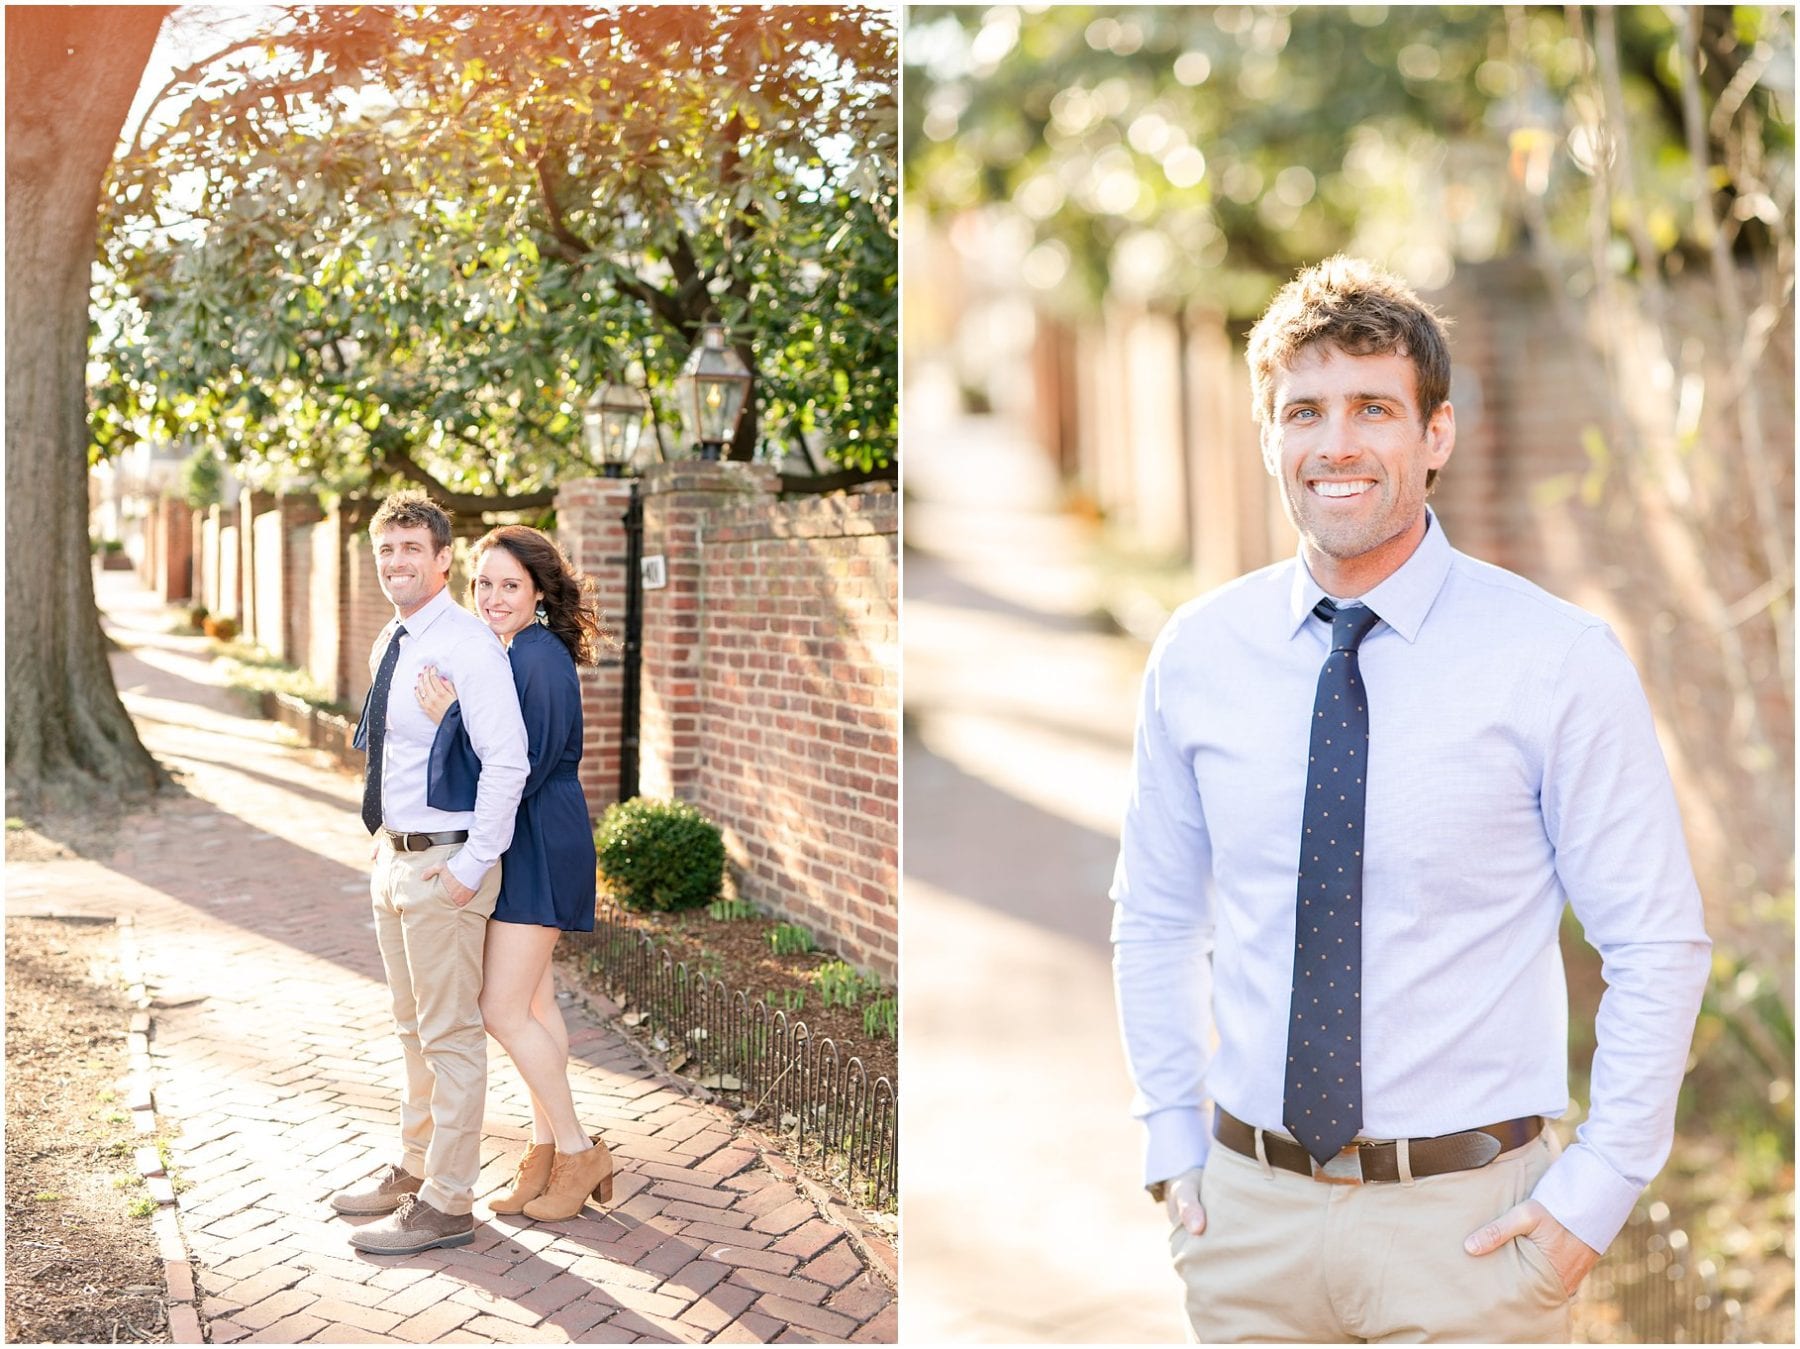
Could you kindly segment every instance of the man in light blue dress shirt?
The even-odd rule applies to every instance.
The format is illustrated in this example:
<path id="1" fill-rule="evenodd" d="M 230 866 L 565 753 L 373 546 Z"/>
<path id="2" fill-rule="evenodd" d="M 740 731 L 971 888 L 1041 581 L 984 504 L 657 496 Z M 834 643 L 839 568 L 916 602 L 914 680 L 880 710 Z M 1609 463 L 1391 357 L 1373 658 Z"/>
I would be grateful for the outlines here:
<path id="1" fill-rule="evenodd" d="M 1113 890 L 1116 983 L 1123 1033 L 1148 1142 L 1145 1181 L 1167 1205 L 1192 1328 L 1201 1341 L 1555 1341 L 1569 1338 L 1568 1303 L 1664 1160 L 1710 949 L 1671 786 L 1638 677 L 1607 625 L 1517 576 L 1455 552 L 1425 498 L 1455 446 L 1448 349 L 1440 320 L 1400 281 L 1362 262 L 1337 257 L 1304 272 L 1277 296 L 1252 335 L 1249 356 L 1264 459 L 1300 537 L 1298 557 L 1243 577 L 1181 607 L 1158 638 L 1145 673 L 1129 802 Z M 1345 770 L 1365 794 L 1341 898 L 1320 941 L 1352 956 L 1315 972 L 1303 833 L 1325 754 L 1354 754 Z M 1557 940 L 1565 902 L 1604 959 L 1589 1112 L 1565 1150 L 1546 1123 L 1567 1106 L 1567 995 Z M 1348 991 L 1350 1012 L 1326 1037 L 1355 1061 L 1329 1098 L 1353 1142 L 1310 1147 L 1287 1121 L 1312 1114 L 1297 1097 L 1313 1046 L 1301 1014 Z M 1328 685 L 1368 704 L 1355 741 L 1319 739 Z M 1333 609 L 1373 611 L 1349 640 L 1335 639 Z M 1330 685 L 1350 662 L 1361 682 Z"/>
<path id="2" fill-rule="evenodd" d="M 471 1242 L 487 1079 L 486 1035 L 479 1007 L 486 926 L 501 888 L 501 856 L 509 845 L 528 769 L 527 738 L 506 652 L 490 628 L 453 601 L 447 589 L 452 539 L 451 518 L 420 491 L 404 491 L 388 496 L 369 525 L 379 583 L 396 611 L 373 645 L 369 661 L 373 682 L 358 735 L 369 751 L 362 816 L 373 837 L 372 909 L 406 1067 L 401 1116 L 401 1159 L 363 1185 L 336 1193 L 329 1202 L 341 1215 L 381 1217 L 351 1233 L 350 1244 L 372 1255 L 399 1255 Z M 443 809 L 429 800 L 429 761 L 438 728 L 412 695 L 414 684 L 427 664 L 454 681 L 481 770 L 472 811 Z"/>

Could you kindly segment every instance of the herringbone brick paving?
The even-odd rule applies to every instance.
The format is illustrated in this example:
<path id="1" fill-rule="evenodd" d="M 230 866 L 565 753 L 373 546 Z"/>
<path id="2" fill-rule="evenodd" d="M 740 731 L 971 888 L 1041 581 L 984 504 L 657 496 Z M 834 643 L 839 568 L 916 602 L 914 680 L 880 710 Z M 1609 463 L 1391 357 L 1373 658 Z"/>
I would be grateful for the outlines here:
<path id="1" fill-rule="evenodd" d="M 581 1120 L 603 1133 L 620 1166 L 613 1203 L 556 1225 L 488 1213 L 483 1198 L 505 1187 L 529 1132 L 529 1103 L 514 1069 L 494 1044 L 473 1243 L 409 1257 L 367 1257 L 347 1245 L 352 1222 L 330 1212 L 326 1196 L 397 1157 L 400 1062 L 367 899 L 368 840 L 355 814 L 360 787 L 272 724 L 247 716 L 216 682 L 200 641 L 166 636 L 167 618 L 124 577 L 102 587 L 113 630 L 126 646 L 114 674 L 148 747 L 181 777 L 181 790 L 120 824 L 112 856 L 14 865 L 8 904 L 133 916 L 147 984 L 157 1000 L 152 1051 L 158 1120 L 171 1140 L 181 1226 L 200 1288 L 200 1318 L 210 1342 L 533 1343 L 893 1341 L 897 1324 L 891 1245 L 836 1206 L 824 1211 L 785 1163 L 721 1108 L 692 1098 L 578 999 L 569 1004 L 572 1090 Z"/>

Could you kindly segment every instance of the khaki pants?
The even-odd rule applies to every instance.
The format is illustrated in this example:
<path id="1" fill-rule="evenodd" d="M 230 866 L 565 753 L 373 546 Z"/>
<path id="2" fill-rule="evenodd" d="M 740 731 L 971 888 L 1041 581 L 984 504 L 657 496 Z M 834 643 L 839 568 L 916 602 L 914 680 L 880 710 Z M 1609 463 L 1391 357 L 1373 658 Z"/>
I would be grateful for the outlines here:
<path id="1" fill-rule="evenodd" d="M 421 880 L 422 872 L 455 856 L 461 845 L 444 845 L 417 852 L 396 852 L 382 835 L 371 879 L 374 920 L 393 1003 L 396 1030 L 404 1051 L 406 1082 L 402 1114 L 403 1166 L 423 1182 L 419 1195 L 443 1213 L 470 1213 L 478 1173 L 487 1076 L 486 1037 L 479 1006 L 486 925 L 498 899 L 501 866 L 493 866 L 475 896 L 461 909 L 452 904 L 439 877 Z"/>
<path id="2" fill-rule="evenodd" d="M 1215 1144 L 1201 1180 L 1207 1228 L 1198 1238 L 1177 1227 L 1169 1237 L 1175 1268 L 1185 1281 L 1190 1330 L 1199 1343 L 1276 1342 L 1567 1342 L 1570 1332 L 1569 1298 L 1544 1252 L 1524 1236 L 1484 1257 L 1466 1255 L 1462 1243 L 1471 1232 L 1526 1198 L 1559 1149 L 1547 1130 L 1537 1139 L 1481 1168 L 1399 1183 L 1340 1186 L 1269 1167 Z"/>

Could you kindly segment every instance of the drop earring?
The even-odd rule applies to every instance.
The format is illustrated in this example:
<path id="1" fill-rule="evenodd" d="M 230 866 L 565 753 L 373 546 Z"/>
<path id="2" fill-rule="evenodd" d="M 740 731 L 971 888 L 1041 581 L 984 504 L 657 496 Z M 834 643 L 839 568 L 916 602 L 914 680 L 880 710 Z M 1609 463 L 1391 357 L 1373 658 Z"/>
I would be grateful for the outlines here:
<path id="1" fill-rule="evenodd" d="M 537 604 L 535 610 L 535 617 L 538 624 L 547 626 L 548 620 L 548 613 L 546 605 L 541 599 Z"/>

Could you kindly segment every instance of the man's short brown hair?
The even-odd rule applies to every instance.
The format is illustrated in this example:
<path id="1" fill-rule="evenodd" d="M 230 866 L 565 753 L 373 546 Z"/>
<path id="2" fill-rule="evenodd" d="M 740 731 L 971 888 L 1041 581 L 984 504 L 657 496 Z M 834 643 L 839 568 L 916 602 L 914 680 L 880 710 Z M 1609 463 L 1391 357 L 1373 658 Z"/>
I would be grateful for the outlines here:
<path id="1" fill-rule="evenodd" d="M 1355 356 L 1403 354 L 1412 360 L 1422 425 L 1449 396 L 1451 368 L 1445 321 L 1402 280 L 1364 260 L 1337 255 L 1303 271 L 1279 291 L 1251 332 L 1247 353 L 1256 419 L 1265 426 L 1273 422 L 1276 372 L 1291 365 L 1302 350 L 1321 343 Z"/>
<path id="2" fill-rule="evenodd" d="M 447 512 L 420 490 L 407 488 L 386 498 L 370 522 L 369 531 L 372 538 L 377 538 L 388 529 L 426 528 L 430 530 L 435 553 L 452 546 L 452 522 Z"/>

